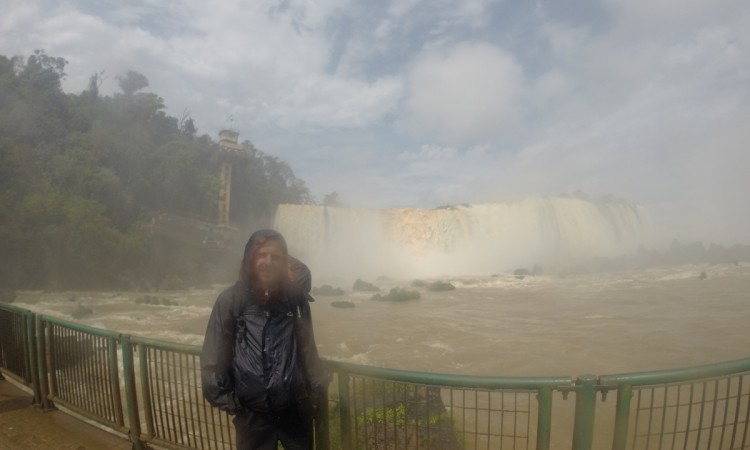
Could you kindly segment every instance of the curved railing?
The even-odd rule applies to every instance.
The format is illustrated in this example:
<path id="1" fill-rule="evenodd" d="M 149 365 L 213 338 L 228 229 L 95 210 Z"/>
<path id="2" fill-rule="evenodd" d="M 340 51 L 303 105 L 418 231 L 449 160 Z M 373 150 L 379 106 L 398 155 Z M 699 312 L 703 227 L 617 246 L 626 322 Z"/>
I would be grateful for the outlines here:
<path id="1" fill-rule="evenodd" d="M 426 373 L 388 369 L 327 360 L 334 377 L 326 400 L 319 403 L 316 416 L 316 448 L 375 449 L 581 449 L 750 449 L 750 358 L 722 363 L 674 370 L 599 376 L 559 377 L 483 377 Z M 150 444 L 177 449 L 234 448 L 234 432 L 230 417 L 209 406 L 202 398 L 200 385 L 199 348 L 98 329 L 0 304 L 0 372 L 33 390 L 35 403 L 43 408 L 58 407 L 97 422 L 133 441 L 134 448 L 145 448 Z M 610 392 L 616 393 L 616 402 L 605 402 Z M 567 399 L 572 392 L 576 401 Z"/>
<path id="2" fill-rule="evenodd" d="M 625 450 L 629 444 L 632 448 L 666 448 L 745 449 L 750 448 L 750 358 L 720 363 L 670 370 L 609 375 L 598 377 L 599 389 L 605 389 L 610 386 L 617 391 L 617 407 L 615 421 L 613 450 Z"/>

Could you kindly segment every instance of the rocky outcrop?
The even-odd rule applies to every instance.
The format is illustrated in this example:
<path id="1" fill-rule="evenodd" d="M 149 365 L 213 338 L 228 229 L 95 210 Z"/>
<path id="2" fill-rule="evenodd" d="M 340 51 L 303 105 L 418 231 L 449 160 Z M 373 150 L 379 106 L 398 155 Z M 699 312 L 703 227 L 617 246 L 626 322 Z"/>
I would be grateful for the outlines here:
<path id="1" fill-rule="evenodd" d="M 340 288 L 325 284 L 319 287 L 314 287 L 311 291 L 311 295 L 332 296 L 340 296 L 345 294 L 344 290 Z"/>
<path id="2" fill-rule="evenodd" d="M 354 283 L 352 289 L 359 292 L 379 292 L 380 288 L 370 283 L 364 281 L 358 278 Z"/>

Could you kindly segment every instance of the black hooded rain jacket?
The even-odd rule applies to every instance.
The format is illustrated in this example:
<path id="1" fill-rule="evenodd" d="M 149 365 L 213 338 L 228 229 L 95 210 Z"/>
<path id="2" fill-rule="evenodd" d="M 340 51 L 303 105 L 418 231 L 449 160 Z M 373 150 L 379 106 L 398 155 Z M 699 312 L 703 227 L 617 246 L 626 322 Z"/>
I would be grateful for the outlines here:
<path id="1" fill-rule="evenodd" d="M 260 302 L 261 295 L 252 285 L 252 276 L 247 276 L 245 268 L 259 246 L 269 239 L 276 239 L 286 247 L 283 237 L 275 231 L 262 230 L 252 235 L 246 246 L 240 279 L 218 296 L 209 319 L 201 356 L 201 368 L 203 392 L 207 402 L 233 415 L 245 409 L 259 412 L 277 411 L 306 401 L 328 381 L 328 375 L 318 354 L 314 338 L 307 293 L 297 284 L 286 280 L 278 291 L 272 294 L 269 302 Z"/>

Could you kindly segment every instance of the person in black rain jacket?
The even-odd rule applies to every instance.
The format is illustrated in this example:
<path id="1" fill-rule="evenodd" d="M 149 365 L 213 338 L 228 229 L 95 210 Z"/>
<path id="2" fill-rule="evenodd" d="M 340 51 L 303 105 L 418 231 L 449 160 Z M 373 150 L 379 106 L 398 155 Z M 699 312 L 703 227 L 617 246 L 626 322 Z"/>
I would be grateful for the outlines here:
<path id="1" fill-rule="evenodd" d="M 305 265 L 289 256 L 283 235 L 273 230 L 259 230 L 252 235 L 246 244 L 238 281 L 219 295 L 209 318 L 201 355 L 201 372 L 204 397 L 212 405 L 235 416 L 237 449 L 276 449 L 279 440 L 286 450 L 312 449 L 312 404 L 328 383 L 329 377 L 318 355 L 313 332 L 308 293 L 310 284 L 309 271 Z"/>

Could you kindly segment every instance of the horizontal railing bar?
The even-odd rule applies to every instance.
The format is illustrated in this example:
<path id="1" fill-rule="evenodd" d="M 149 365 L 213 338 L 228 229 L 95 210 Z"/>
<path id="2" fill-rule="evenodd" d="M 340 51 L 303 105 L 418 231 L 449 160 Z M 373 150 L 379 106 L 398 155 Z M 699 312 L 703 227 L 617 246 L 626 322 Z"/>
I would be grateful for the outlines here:
<path id="1" fill-rule="evenodd" d="M 8 377 L 12 379 L 17 383 L 22 385 L 25 389 L 24 390 L 29 393 L 33 394 L 33 390 L 29 387 L 28 381 L 24 379 L 21 375 L 15 373 L 10 370 L 0 366 L 0 375 Z"/>
<path id="2" fill-rule="evenodd" d="M 39 315 L 39 317 L 42 321 L 78 331 L 105 337 L 119 339 L 122 333 L 114 332 L 109 330 L 97 328 L 66 320 L 45 315 Z"/>
<path id="3" fill-rule="evenodd" d="M 334 370 L 345 371 L 351 374 L 381 378 L 387 378 L 394 381 L 413 382 L 424 384 L 437 384 L 449 387 L 454 387 L 496 389 L 512 389 L 537 390 L 543 387 L 560 388 L 574 388 L 574 381 L 572 377 L 504 377 L 457 375 L 411 371 L 362 365 L 339 361 L 324 359 L 325 363 Z M 131 336 L 131 342 L 141 344 L 167 351 L 177 351 L 193 355 L 200 355 L 201 347 L 193 345 L 167 342 L 138 336 Z"/>
<path id="4" fill-rule="evenodd" d="M 633 373 L 607 375 L 599 376 L 599 385 L 610 385 L 627 384 L 633 386 L 673 383 L 677 382 L 697 380 L 732 374 L 736 375 L 750 371 L 750 358 L 746 358 L 736 360 L 690 367 L 665 370 Z"/>
<path id="5" fill-rule="evenodd" d="M 107 428 L 122 434 L 125 439 L 128 439 L 128 427 L 124 425 L 120 425 L 103 417 L 91 412 L 59 397 L 53 396 L 49 396 L 49 399 L 55 402 L 55 406 L 69 411 L 88 420 L 91 420 Z"/>
<path id="6" fill-rule="evenodd" d="M 4 303 L 0 303 L 0 309 L 5 309 L 9 311 L 14 313 L 23 315 L 27 314 L 32 313 L 30 310 Z"/>
<path id="7" fill-rule="evenodd" d="M 355 375 L 377 378 L 386 378 L 393 381 L 435 385 L 449 387 L 495 389 L 537 390 L 544 387 L 551 388 L 571 388 L 574 384 L 573 378 L 561 376 L 555 377 L 528 377 L 482 376 L 460 375 L 411 371 L 363 365 L 339 361 L 324 360 L 333 369 Z"/>
<path id="8" fill-rule="evenodd" d="M 151 438 L 143 441 L 149 444 L 153 444 L 171 450 L 194 450 L 196 447 L 185 446 L 180 444 L 163 439 L 159 438 Z"/>
<path id="9" fill-rule="evenodd" d="M 150 347 L 162 350 L 173 351 L 184 353 L 197 356 L 201 355 L 201 347 L 199 346 L 163 341 L 139 336 L 131 335 L 131 342 L 135 344 L 141 344 Z"/>

